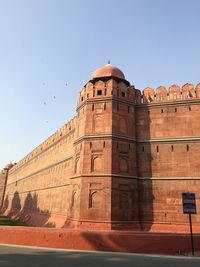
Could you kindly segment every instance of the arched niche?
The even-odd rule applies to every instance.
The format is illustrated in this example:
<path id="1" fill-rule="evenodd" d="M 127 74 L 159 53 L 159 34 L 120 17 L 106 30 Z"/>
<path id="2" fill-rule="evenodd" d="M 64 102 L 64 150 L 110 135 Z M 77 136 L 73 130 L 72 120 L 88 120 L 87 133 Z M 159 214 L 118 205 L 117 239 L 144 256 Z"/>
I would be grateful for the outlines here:
<path id="1" fill-rule="evenodd" d="M 101 197 L 100 192 L 99 190 L 94 190 L 96 191 L 92 191 L 90 192 L 89 201 L 89 208 L 100 208 L 101 201 Z"/>
<path id="2" fill-rule="evenodd" d="M 98 156 L 93 156 L 91 165 L 92 169 L 92 172 L 101 172 L 102 170 L 102 160 L 101 155 L 96 155 Z"/>
<path id="3" fill-rule="evenodd" d="M 103 90 L 105 87 L 105 83 L 102 81 L 101 80 L 97 81 L 94 85 L 94 86 L 96 90 L 101 89 Z"/>
<path id="4" fill-rule="evenodd" d="M 86 98 L 89 98 L 93 96 L 93 86 L 94 88 L 93 83 L 89 82 L 88 82 L 86 85 Z"/>
<path id="5" fill-rule="evenodd" d="M 106 87 L 109 89 L 116 89 L 118 85 L 118 83 L 113 79 L 109 79 L 106 83 Z"/>
<path id="6" fill-rule="evenodd" d="M 88 90 L 90 90 L 88 91 L 93 90 L 93 83 L 89 82 L 86 84 L 86 91 Z"/>

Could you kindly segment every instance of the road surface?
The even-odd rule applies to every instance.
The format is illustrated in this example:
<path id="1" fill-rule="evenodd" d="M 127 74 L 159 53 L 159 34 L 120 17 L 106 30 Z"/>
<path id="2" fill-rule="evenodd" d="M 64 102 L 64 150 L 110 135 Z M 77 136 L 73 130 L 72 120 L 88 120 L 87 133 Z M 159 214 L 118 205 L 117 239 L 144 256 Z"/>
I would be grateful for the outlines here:
<path id="1" fill-rule="evenodd" d="M 91 266 L 100 267 L 142 267 L 153 267 L 157 266 L 162 267 L 200 267 L 200 258 L 194 257 L 165 256 L 153 255 L 142 254 L 124 253 L 100 252 L 84 251 L 76 251 L 56 249 L 38 248 L 31 247 L 19 246 L 0 244 L 0 267 L 9 266 L 17 266 L 24 267 L 22 266 L 30 267 L 34 266 L 41 267 L 58 267 L 62 266 L 69 267 L 93 267 Z"/>

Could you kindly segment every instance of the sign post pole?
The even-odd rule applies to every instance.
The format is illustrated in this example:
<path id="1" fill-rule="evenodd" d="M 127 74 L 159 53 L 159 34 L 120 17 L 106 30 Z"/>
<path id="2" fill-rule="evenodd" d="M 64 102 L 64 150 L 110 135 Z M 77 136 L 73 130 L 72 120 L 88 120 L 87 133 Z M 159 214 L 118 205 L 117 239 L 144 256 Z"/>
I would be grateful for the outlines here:
<path id="1" fill-rule="evenodd" d="M 190 236 L 191 240 L 192 252 L 193 257 L 194 255 L 194 245 L 193 238 L 192 225 L 191 213 L 189 213 L 189 217 L 190 227 Z"/>
<path id="2" fill-rule="evenodd" d="M 189 216 L 190 231 L 190 235 L 192 251 L 192 255 L 194 256 L 194 244 L 192 228 L 192 221 L 191 214 L 196 214 L 196 206 L 195 193 L 187 192 L 183 192 L 185 193 L 182 193 L 183 212 L 184 214 L 188 214 Z"/>

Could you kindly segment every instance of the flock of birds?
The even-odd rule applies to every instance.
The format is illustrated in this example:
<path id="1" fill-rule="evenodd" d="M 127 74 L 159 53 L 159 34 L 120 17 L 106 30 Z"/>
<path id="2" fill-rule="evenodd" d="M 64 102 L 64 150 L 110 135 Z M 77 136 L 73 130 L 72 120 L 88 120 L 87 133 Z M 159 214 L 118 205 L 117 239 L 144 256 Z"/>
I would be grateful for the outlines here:
<path id="1" fill-rule="evenodd" d="M 47 105 L 47 101 L 44 101 L 43 104 L 44 105 L 46 106 Z M 56 98 L 55 94 L 53 97 L 54 101 Z M 43 86 L 47 85 L 45 84 L 47 83 L 43 82 Z M 45 123 L 48 123 L 50 121 L 46 120 Z M 66 81 L 65 86 L 67 86 L 68 85 Z"/>

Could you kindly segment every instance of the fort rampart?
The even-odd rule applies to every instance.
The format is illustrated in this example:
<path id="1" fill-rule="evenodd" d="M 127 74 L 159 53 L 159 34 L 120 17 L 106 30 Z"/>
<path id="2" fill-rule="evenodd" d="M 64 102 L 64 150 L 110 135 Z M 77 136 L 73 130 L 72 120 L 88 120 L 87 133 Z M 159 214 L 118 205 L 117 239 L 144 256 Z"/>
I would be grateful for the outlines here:
<path id="1" fill-rule="evenodd" d="M 121 76 L 112 75 L 108 77 L 95 77 L 86 84 L 78 95 L 77 112 L 76 116 L 41 144 L 9 170 L 4 201 L 2 209 L 3 213 L 8 214 L 14 218 L 20 218 L 32 225 L 52 227 L 77 227 L 85 229 L 143 229 L 150 230 L 156 227 L 160 229 L 180 224 L 180 229 L 187 227 L 187 216 L 183 214 L 181 196 L 182 192 L 192 191 L 196 193 L 196 202 L 199 207 L 200 192 L 199 194 L 200 180 L 199 160 L 200 154 L 200 85 L 186 84 L 181 88 L 175 84 L 166 89 L 163 85 L 154 90 L 148 87 L 142 92 L 132 86 Z M 200 217 L 198 213 L 194 218 L 195 231 L 200 231 Z"/>

